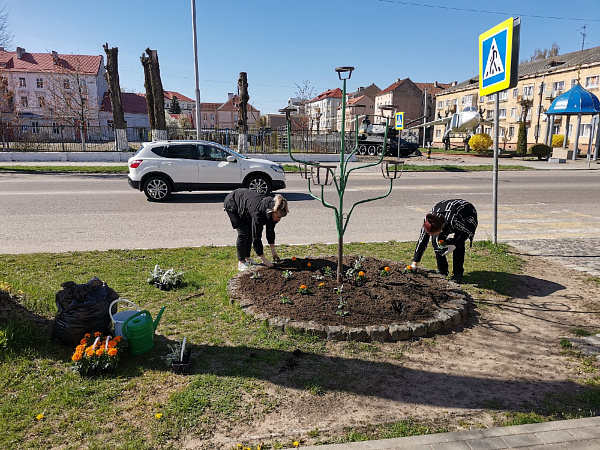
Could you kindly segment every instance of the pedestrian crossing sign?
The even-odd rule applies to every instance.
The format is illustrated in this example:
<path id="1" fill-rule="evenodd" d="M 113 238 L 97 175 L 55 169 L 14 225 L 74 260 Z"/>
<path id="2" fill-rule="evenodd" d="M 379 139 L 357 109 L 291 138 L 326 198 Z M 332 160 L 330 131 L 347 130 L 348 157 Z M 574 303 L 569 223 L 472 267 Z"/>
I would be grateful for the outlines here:
<path id="1" fill-rule="evenodd" d="M 397 112 L 395 116 L 395 129 L 397 130 L 401 130 L 403 129 L 404 119 L 403 121 L 404 116 L 404 112 Z"/>
<path id="2" fill-rule="evenodd" d="M 490 95 L 490 94 L 516 86 L 518 81 L 518 63 L 520 19 L 516 19 L 510 18 L 487 31 L 479 36 L 479 86 L 480 96 Z"/>

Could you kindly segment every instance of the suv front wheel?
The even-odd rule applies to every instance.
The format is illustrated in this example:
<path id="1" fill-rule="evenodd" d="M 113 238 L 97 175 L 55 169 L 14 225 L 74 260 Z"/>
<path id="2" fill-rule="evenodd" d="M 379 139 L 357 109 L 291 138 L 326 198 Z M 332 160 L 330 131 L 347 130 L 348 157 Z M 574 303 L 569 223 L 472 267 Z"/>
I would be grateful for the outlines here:
<path id="1" fill-rule="evenodd" d="M 151 176 L 145 181 L 144 186 L 144 192 L 147 197 L 150 201 L 162 201 L 166 199 L 171 193 L 171 189 L 170 185 L 167 180 L 162 177 L 158 176 Z"/>
<path id="2" fill-rule="evenodd" d="M 246 188 L 253 190 L 262 195 L 267 195 L 271 190 L 271 186 L 269 180 L 263 176 L 259 175 L 251 175 L 246 182 Z"/>

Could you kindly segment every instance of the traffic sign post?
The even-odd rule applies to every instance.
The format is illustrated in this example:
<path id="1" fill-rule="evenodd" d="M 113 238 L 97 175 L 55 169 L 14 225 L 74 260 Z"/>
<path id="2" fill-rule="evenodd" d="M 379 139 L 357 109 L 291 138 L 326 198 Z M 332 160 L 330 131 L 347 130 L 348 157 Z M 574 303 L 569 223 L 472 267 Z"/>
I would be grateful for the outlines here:
<path id="1" fill-rule="evenodd" d="M 479 36 L 479 97 L 496 93 L 494 115 L 494 156 L 493 179 L 493 243 L 497 245 L 497 234 L 498 184 L 499 129 L 499 96 L 497 92 L 515 87 L 518 82 L 518 73 L 520 38 L 520 18 L 510 18 L 487 31 Z"/>
<path id="2" fill-rule="evenodd" d="M 395 116 L 395 129 L 397 130 L 401 130 L 403 129 L 404 119 L 404 112 L 397 112 Z"/>

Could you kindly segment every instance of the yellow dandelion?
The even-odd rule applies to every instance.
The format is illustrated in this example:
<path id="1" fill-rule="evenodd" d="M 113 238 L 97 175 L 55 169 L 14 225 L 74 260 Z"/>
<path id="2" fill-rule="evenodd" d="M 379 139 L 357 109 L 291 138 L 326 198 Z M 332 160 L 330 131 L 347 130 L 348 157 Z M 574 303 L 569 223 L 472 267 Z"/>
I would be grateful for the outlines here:
<path id="1" fill-rule="evenodd" d="M 155 416 L 155 418 L 160 420 L 162 418 L 163 414 L 161 413 L 156 413 Z"/>
<path id="2" fill-rule="evenodd" d="M 298 441 L 294 441 L 293 443 L 294 447 L 299 447 L 299 443 Z"/>
<path id="3" fill-rule="evenodd" d="M 36 416 L 36 420 L 40 421 L 41 420 L 44 418 L 44 414 L 41 413 Z"/>

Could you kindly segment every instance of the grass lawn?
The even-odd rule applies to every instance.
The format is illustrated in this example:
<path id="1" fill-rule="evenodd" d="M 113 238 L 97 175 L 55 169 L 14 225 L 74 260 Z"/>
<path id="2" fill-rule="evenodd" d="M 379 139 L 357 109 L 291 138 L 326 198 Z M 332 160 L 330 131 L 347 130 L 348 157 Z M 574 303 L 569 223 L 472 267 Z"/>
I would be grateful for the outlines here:
<path id="1" fill-rule="evenodd" d="M 180 437 L 191 436 L 201 439 L 217 429 L 242 421 L 249 422 L 278 408 L 281 401 L 264 393 L 282 375 L 272 374 L 297 349 L 317 359 L 315 364 L 322 365 L 316 378 L 283 375 L 286 385 L 317 396 L 324 390 L 340 390 L 343 375 L 332 369 L 327 357 L 341 349 L 352 347 L 352 358 L 368 361 L 374 351 L 387 351 L 385 345 L 326 342 L 309 335 L 285 334 L 246 314 L 236 305 L 230 303 L 226 288 L 227 282 L 237 271 L 234 247 L 201 247 L 193 248 L 0 255 L 0 289 L 15 294 L 27 314 L 26 320 L 0 320 L 0 448 L 92 448 L 148 449 L 181 447 Z M 116 375 L 88 379 L 71 370 L 70 357 L 75 349 L 58 345 L 49 338 L 49 330 L 36 325 L 36 318 L 53 318 L 56 312 L 55 295 L 63 282 L 85 283 L 96 275 L 125 298 L 156 315 L 162 306 L 167 306 L 157 330 L 154 350 L 143 356 L 122 355 Z M 465 288 L 474 299 L 506 296 L 511 293 L 511 274 L 519 273 L 521 262 L 506 251 L 506 246 L 476 241 L 467 254 Z M 365 429 L 349 428 L 345 434 L 328 438 L 323 443 L 376 439 L 444 431 L 444 427 L 435 427 L 416 421 L 409 420 Z M 349 243 L 344 253 L 410 261 L 415 243 L 384 243 Z M 172 373 L 160 358 L 168 352 L 168 344 L 181 340 L 185 336 L 196 354 L 190 375 Z M 156 264 L 185 272 L 183 285 L 165 293 L 146 282 L 148 274 Z M 281 257 L 337 254 L 336 245 L 278 246 Z M 510 419 L 521 422 L 547 420 L 552 417 L 538 414 L 531 418 L 521 416 Z M 275 440 L 261 448 L 282 448 L 292 446 L 293 442 Z M 423 266 L 435 267 L 433 252 L 428 251 L 423 260 Z M 260 442 L 248 444 L 254 450 Z"/>

